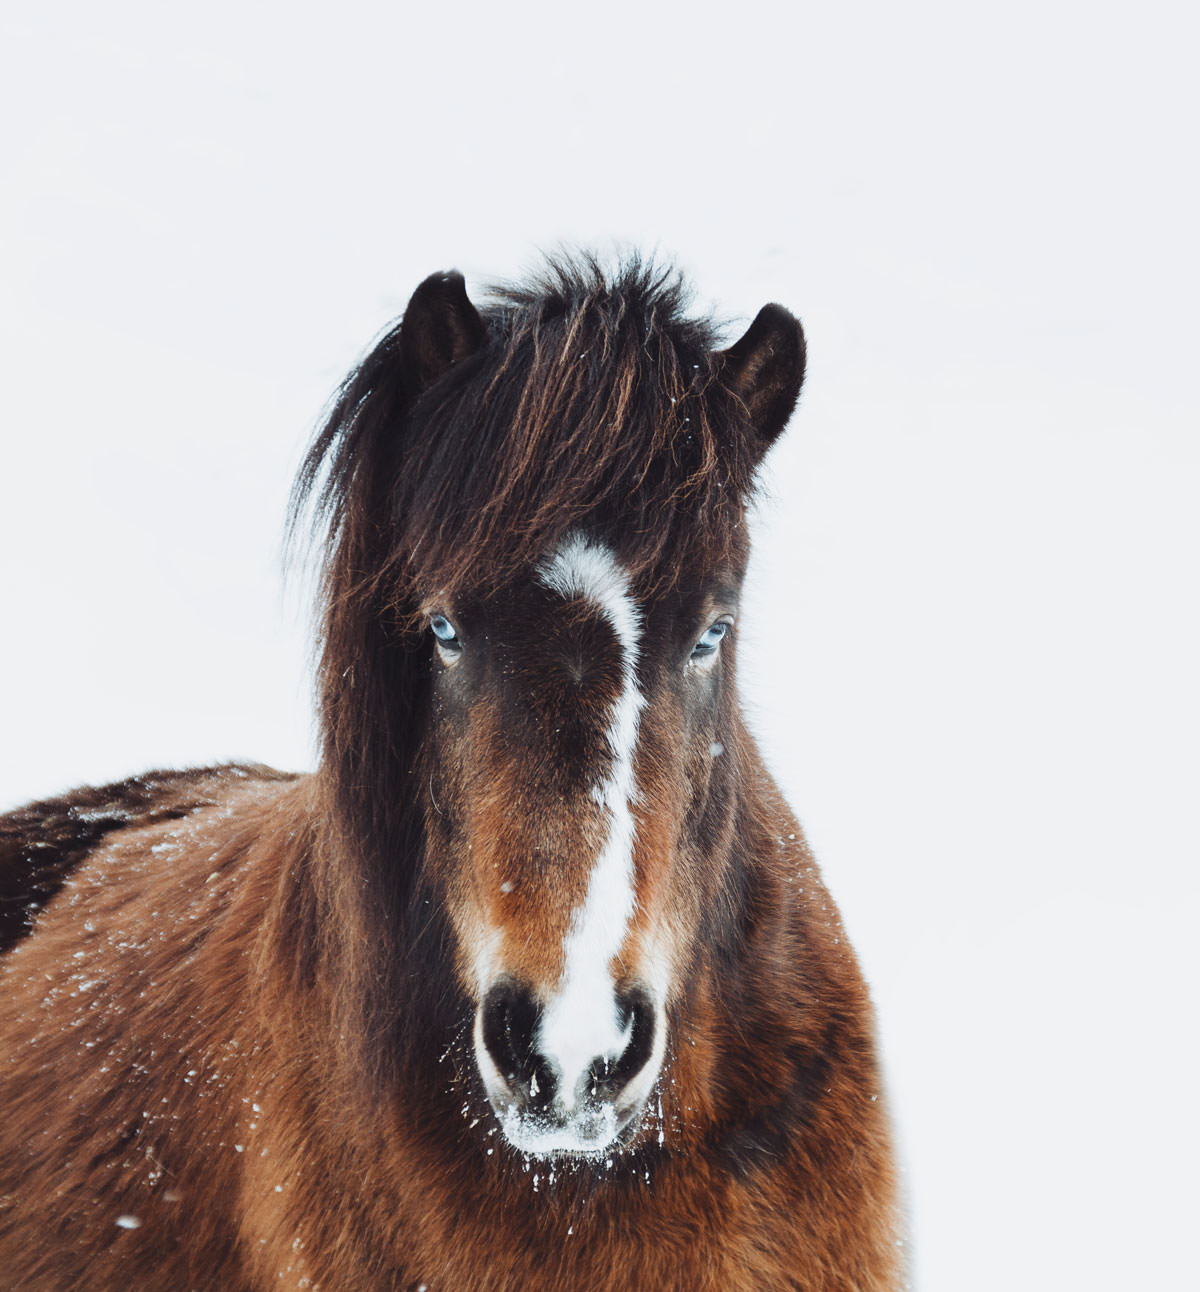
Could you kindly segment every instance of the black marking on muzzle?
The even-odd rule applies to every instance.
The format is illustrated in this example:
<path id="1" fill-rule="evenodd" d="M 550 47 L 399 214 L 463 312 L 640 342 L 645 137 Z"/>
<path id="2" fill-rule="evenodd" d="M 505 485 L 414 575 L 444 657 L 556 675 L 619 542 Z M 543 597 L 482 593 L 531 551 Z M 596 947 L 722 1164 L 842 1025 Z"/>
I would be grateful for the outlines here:
<path id="1" fill-rule="evenodd" d="M 588 1074 L 588 1093 L 592 1099 L 603 1102 L 615 1102 L 624 1088 L 651 1058 L 653 1052 L 656 1023 L 654 1005 L 648 992 L 640 987 L 635 987 L 618 994 L 619 1019 L 622 1030 L 631 1026 L 630 1038 L 622 1055 L 614 1061 L 598 1058 L 591 1064 Z"/>
<path id="2" fill-rule="evenodd" d="M 516 1102 L 531 1112 L 541 1112 L 552 1106 L 557 1090 L 557 1076 L 547 1061 L 536 1049 L 536 1038 L 543 1011 L 529 990 L 513 979 L 504 978 L 489 990 L 482 1008 L 482 1034 L 484 1043 L 494 1064 Z"/>

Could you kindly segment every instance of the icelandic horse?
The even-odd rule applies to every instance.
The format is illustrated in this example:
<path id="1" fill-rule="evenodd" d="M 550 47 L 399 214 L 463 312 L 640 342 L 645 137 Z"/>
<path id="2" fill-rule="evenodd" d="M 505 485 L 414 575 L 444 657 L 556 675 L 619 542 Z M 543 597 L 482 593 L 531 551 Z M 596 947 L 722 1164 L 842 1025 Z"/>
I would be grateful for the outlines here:
<path id="1" fill-rule="evenodd" d="M 785 308 L 768 304 L 737 343 L 721 349 L 713 323 L 691 315 L 678 277 L 633 259 L 609 271 L 587 257 L 564 258 L 475 308 L 458 273 L 433 275 L 340 390 L 297 478 L 291 524 L 323 541 L 319 689 L 322 746 L 317 772 L 299 776 L 249 764 L 155 773 L 33 804 L 0 819 L 0 1288 L 10 1292 L 516 1291 L 879 1292 L 904 1285 L 903 1236 L 868 990 L 800 829 L 744 727 L 735 686 L 739 593 L 748 557 L 746 517 L 759 463 L 792 414 L 804 374 L 804 333 Z"/>

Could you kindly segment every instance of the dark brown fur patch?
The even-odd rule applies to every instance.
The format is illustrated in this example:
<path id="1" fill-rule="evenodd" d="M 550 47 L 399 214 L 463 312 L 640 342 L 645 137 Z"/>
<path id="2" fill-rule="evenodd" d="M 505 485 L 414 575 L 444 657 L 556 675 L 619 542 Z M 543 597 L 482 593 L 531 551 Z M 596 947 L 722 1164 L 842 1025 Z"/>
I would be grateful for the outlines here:
<path id="1" fill-rule="evenodd" d="M 0 816 L 0 952 L 31 931 L 36 913 L 58 892 L 76 865 L 112 832 L 184 817 L 199 807 L 212 804 L 228 776 L 244 775 L 286 780 L 286 775 L 264 767 L 231 765 L 218 772 L 214 769 L 148 772 L 105 787 L 83 787 L 54 799 L 42 800 Z"/>

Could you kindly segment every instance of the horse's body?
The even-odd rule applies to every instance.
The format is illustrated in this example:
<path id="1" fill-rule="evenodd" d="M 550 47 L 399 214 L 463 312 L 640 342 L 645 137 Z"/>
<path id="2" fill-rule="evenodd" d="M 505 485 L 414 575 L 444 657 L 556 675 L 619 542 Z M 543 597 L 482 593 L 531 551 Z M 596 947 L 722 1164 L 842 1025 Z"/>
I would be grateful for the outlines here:
<path id="1" fill-rule="evenodd" d="M 323 760 L 318 773 L 300 778 L 249 766 L 160 774 L 26 808 L 0 822 L 0 1127 L 0 1289 L 479 1289 L 892 1289 L 902 1281 L 895 1188 L 867 991 L 798 826 L 762 765 L 737 711 L 731 627 L 746 556 L 744 506 L 758 462 L 791 413 L 803 372 L 803 337 L 787 312 L 769 306 L 737 347 L 715 352 L 705 325 L 684 319 L 673 288 L 636 267 L 611 284 L 585 265 L 477 314 L 454 277 L 432 278 L 346 387 L 301 476 L 330 519 L 322 667 Z"/>

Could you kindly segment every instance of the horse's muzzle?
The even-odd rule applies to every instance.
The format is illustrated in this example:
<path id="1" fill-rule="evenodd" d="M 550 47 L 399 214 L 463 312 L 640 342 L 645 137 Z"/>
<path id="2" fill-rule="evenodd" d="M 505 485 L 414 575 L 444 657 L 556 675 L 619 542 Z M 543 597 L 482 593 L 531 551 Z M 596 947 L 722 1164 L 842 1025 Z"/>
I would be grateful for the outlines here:
<path id="1" fill-rule="evenodd" d="M 650 994 L 639 986 L 617 993 L 614 1004 L 622 1047 L 592 1056 L 589 1060 L 566 1067 L 563 1058 L 549 1049 L 542 1032 L 543 1009 L 527 986 L 506 977 L 490 988 L 477 1015 L 476 1036 L 479 1064 L 488 1095 L 507 1138 L 520 1150 L 535 1154 L 603 1152 L 623 1137 L 640 1113 L 657 1072 L 646 1070 L 662 1047 L 655 1045 L 661 1022 Z M 589 1020 L 580 1019 L 580 1030 L 585 1033 Z"/>

